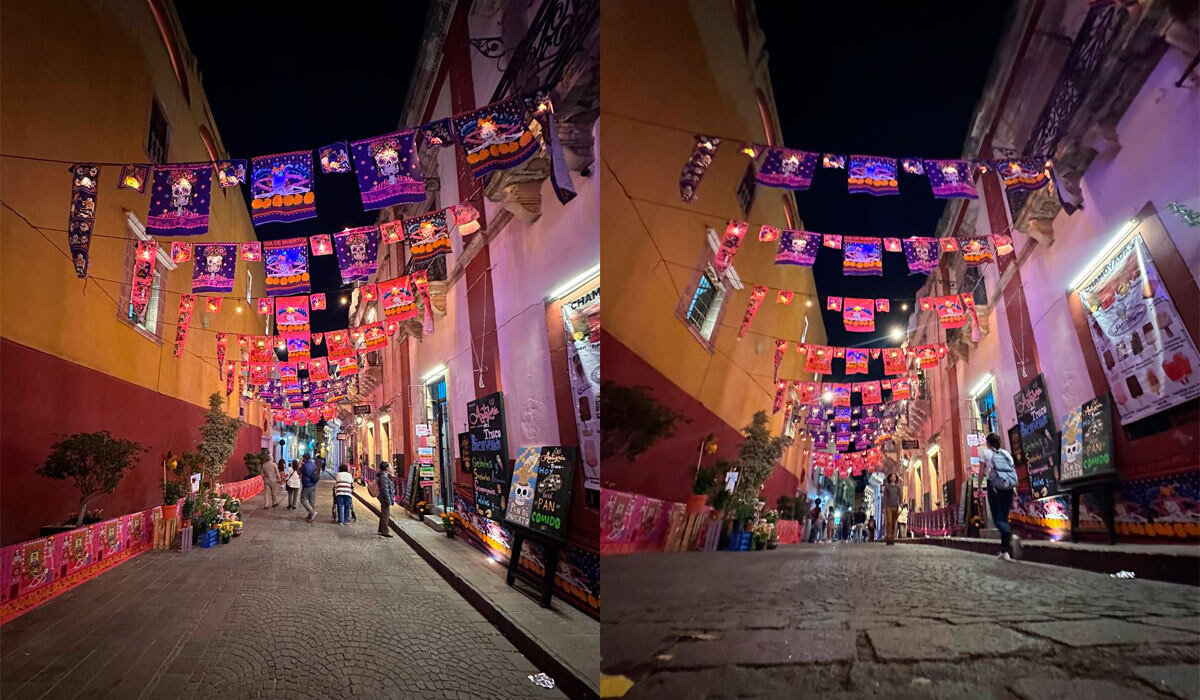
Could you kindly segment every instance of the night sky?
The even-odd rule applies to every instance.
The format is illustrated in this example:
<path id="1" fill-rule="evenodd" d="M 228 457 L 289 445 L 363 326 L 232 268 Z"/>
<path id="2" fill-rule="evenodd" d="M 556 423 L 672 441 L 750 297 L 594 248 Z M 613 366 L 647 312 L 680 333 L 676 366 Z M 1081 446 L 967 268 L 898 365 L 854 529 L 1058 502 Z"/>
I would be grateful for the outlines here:
<path id="1" fill-rule="evenodd" d="M 342 140 L 347 142 L 396 130 L 423 31 L 427 2 L 411 1 L 370 6 L 369 12 L 357 5 L 323 5 L 321 13 L 246 2 L 224 3 L 218 13 L 205 3 L 180 3 L 176 5 L 190 48 L 197 57 L 204 87 L 222 140 L 231 158 L 245 158 L 304 149 L 316 149 Z M 364 212 L 354 173 L 323 175 L 317 163 L 314 188 L 318 217 L 300 222 L 264 224 L 255 228 L 260 241 L 327 233 L 375 223 L 378 211 Z M 327 292 L 327 310 L 311 313 L 314 333 L 347 326 L 347 308 L 339 305 L 341 283 L 335 255 L 309 258 L 313 292 Z M 240 189 L 249 212 L 249 186 Z"/>
<path id="2" fill-rule="evenodd" d="M 785 146 L 841 154 L 944 158 L 959 157 L 1009 10 L 1009 2 L 964 3 L 958 2 L 921 3 L 919 11 L 905 3 L 803 3 L 764 1 L 757 4 L 759 22 L 766 34 L 773 88 Z M 844 171 L 818 169 L 810 190 L 797 193 L 798 210 L 806 230 L 833 234 L 893 237 L 932 236 L 948 200 L 934 199 L 925 177 L 900 174 L 898 196 L 848 195 Z M 877 314 L 875 334 L 846 332 L 840 312 L 824 311 L 824 322 L 830 345 L 880 347 L 897 344 L 886 336 L 893 327 L 905 325 L 924 275 L 909 275 L 903 254 L 883 252 L 884 277 L 847 277 L 842 275 L 842 255 L 824 247 L 813 269 L 822 310 L 827 295 L 892 298 L 892 313 Z M 872 360 L 870 375 L 853 375 L 854 381 L 883 378 L 881 360 Z M 901 299 L 910 302 L 909 312 L 900 311 Z"/>

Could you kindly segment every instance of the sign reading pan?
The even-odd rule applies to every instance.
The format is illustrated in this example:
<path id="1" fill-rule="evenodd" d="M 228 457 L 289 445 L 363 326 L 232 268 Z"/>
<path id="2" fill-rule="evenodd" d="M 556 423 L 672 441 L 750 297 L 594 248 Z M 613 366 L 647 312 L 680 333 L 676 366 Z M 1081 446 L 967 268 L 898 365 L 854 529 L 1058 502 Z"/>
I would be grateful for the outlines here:
<path id="1" fill-rule="evenodd" d="M 517 457 L 508 491 L 507 522 L 561 540 L 565 539 L 574 476 L 577 460 L 577 449 L 573 447 L 551 446 L 523 447 Z"/>

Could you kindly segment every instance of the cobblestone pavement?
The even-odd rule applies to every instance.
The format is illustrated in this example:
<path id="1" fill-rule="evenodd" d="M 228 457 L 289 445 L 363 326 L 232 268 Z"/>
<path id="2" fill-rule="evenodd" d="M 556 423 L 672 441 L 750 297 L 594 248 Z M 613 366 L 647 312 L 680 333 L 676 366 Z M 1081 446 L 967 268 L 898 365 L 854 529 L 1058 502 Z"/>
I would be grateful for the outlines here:
<path id="1" fill-rule="evenodd" d="M 228 544 L 185 554 L 151 551 L 0 627 L 0 695 L 7 700 L 30 698 L 367 698 L 560 698 L 559 691 L 542 689 L 526 677 L 539 671 L 456 593 L 399 537 L 384 540 L 375 534 L 379 520 L 357 505 L 358 522 L 344 527 L 331 523 L 332 486 L 325 480 L 317 493 L 317 521 L 306 525 L 303 510 L 262 509 L 262 495 L 244 505 L 245 534 Z"/>
<path id="2" fill-rule="evenodd" d="M 801 545 L 764 552 L 663 553 L 608 557 L 604 559 L 605 601 L 602 611 L 602 670 L 607 674 L 623 674 L 636 682 L 626 698 L 830 697 L 1052 698 L 1200 698 L 1200 591 L 1193 587 L 1143 580 L 1115 580 L 1104 574 L 1023 562 L 1003 562 L 991 556 L 934 547 L 865 544 Z"/>

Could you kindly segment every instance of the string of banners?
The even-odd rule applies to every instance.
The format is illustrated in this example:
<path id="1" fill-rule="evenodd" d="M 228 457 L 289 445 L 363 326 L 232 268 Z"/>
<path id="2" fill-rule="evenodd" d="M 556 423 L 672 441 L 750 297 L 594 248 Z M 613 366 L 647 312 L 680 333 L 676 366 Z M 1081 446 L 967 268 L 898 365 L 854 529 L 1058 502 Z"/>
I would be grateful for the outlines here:
<path id="1" fill-rule="evenodd" d="M 1005 187 L 1011 190 L 1033 191 L 1046 186 L 1054 176 L 1052 161 L 1043 156 L 1026 156 L 1014 158 L 981 160 L 955 159 L 899 158 L 869 155 L 850 155 L 814 152 L 743 142 L 738 151 L 751 160 L 755 168 L 755 181 L 764 186 L 795 191 L 809 190 L 818 169 L 844 171 L 848 192 L 882 196 L 899 194 L 899 177 L 901 173 L 926 179 L 934 197 L 948 199 L 978 199 L 978 193 L 973 177 L 995 169 Z M 684 202 L 694 201 L 701 181 L 716 155 L 722 139 L 696 134 L 694 145 L 680 176 L 680 195 Z"/>
<path id="2" fill-rule="evenodd" d="M 875 445 L 877 440 L 891 437 L 895 428 L 896 418 L 894 414 L 897 404 L 879 406 L 835 407 L 822 411 L 817 407 L 801 406 L 797 407 L 790 403 L 785 421 L 792 421 L 794 429 L 808 434 L 812 440 L 814 450 L 824 450 L 833 444 L 836 450 L 844 452 L 852 448 L 861 452 Z"/>
<path id="3" fill-rule="evenodd" d="M 318 162 L 323 174 L 355 174 L 364 210 L 375 210 L 397 205 L 426 201 L 426 188 L 418 157 L 417 143 L 432 147 L 460 146 L 475 178 L 525 163 L 545 145 L 551 161 L 551 184 L 563 205 L 576 196 L 554 120 L 554 108 L 546 88 L 412 128 L 352 142 L 339 142 L 317 149 L 317 161 L 310 149 L 244 159 L 164 164 L 131 163 L 122 165 L 116 188 L 141 193 L 150 192 L 145 231 L 155 237 L 199 236 L 208 233 L 214 171 L 219 188 L 250 186 L 252 224 L 288 223 L 317 217 L 314 171 Z M 68 234 L 71 256 L 79 278 L 86 277 L 101 166 L 95 163 L 72 164 L 72 190 Z M 541 126 L 541 138 L 529 127 L 533 121 Z"/>
<path id="4" fill-rule="evenodd" d="M 913 397 L 913 388 L 920 377 L 913 375 L 898 378 L 860 382 L 848 382 L 844 383 L 789 380 L 777 380 L 773 414 L 782 409 L 786 396 L 794 391 L 795 401 L 802 406 L 819 406 L 823 401 L 836 407 L 841 406 L 850 407 L 852 394 L 859 393 L 862 405 L 868 406 L 899 401 Z M 890 401 L 885 402 L 882 396 L 882 391 L 892 391 Z"/>
<path id="5" fill-rule="evenodd" d="M 941 358 L 947 354 L 947 346 L 942 342 L 911 347 L 857 348 L 796 343 L 796 352 L 805 356 L 804 371 L 816 374 L 831 374 L 833 359 L 843 359 L 845 364 L 844 375 L 869 373 L 869 361 L 882 359 L 884 373 L 888 375 L 900 375 L 908 372 L 910 360 L 915 358 L 917 369 L 928 369 L 937 366 Z M 775 339 L 774 375 L 777 382 L 780 367 L 790 341 L 783 339 Z"/>
<path id="6" fill-rule="evenodd" d="M 972 237 L 876 237 L 829 234 L 798 230 L 781 229 L 768 225 L 761 225 L 757 239 L 761 242 L 778 242 L 774 264 L 812 267 L 822 248 L 841 251 L 843 258 L 843 274 L 847 276 L 883 276 L 883 252 L 904 253 L 911 274 L 928 274 L 937 268 L 941 253 L 959 252 L 968 266 L 983 265 L 1014 254 L 1011 236 L 1006 234 Z M 721 273 L 730 266 L 750 226 L 748 222 L 730 220 L 713 259 L 714 268 Z"/>

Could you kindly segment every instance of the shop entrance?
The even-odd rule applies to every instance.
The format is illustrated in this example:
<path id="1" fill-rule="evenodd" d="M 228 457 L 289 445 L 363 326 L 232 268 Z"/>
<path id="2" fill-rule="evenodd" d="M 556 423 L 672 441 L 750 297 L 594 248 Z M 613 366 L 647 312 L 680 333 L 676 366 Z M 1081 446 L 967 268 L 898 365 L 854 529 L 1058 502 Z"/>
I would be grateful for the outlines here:
<path id="1" fill-rule="evenodd" d="M 449 444 L 450 422 L 445 379 L 444 375 L 427 385 L 438 459 L 440 488 L 433 497 L 439 501 L 437 504 L 448 510 L 453 508 L 453 472 Z"/>

